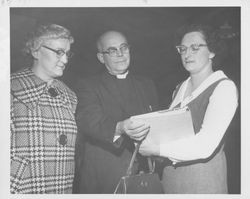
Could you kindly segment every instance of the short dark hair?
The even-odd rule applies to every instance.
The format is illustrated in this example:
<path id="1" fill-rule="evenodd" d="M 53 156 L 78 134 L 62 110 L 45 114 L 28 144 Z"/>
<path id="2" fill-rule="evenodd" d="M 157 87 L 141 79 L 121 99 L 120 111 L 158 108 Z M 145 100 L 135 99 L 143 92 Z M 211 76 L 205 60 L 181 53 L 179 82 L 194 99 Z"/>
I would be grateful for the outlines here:
<path id="1" fill-rule="evenodd" d="M 181 27 L 176 31 L 175 38 L 175 45 L 180 45 L 181 41 L 183 38 L 185 34 L 192 32 L 199 32 L 203 35 L 204 39 L 205 40 L 209 50 L 214 53 L 217 54 L 217 53 L 219 49 L 219 38 L 216 33 L 216 32 L 212 27 L 208 25 L 198 24 L 189 24 Z"/>

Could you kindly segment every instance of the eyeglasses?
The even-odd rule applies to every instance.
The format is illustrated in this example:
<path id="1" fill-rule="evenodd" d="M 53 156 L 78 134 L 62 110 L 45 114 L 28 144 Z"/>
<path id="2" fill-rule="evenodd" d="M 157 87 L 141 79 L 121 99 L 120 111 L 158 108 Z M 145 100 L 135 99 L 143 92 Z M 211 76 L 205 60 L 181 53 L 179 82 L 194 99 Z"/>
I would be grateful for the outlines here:
<path id="1" fill-rule="evenodd" d="M 188 47 L 184 45 L 182 45 L 176 46 L 176 48 L 179 54 L 184 55 L 182 54 L 186 54 L 187 50 L 190 48 L 192 53 L 194 54 L 198 52 L 200 49 L 200 47 L 204 47 L 208 45 L 205 44 L 193 44 Z"/>
<path id="2" fill-rule="evenodd" d="M 114 57 L 120 54 L 117 53 L 120 52 L 123 54 L 125 54 L 129 52 L 130 46 L 127 44 L 122 44 L 124 45 L 120 46 L 120 48 L 111 47 L 106 50 L 107 51 L 103 51 L 100 53 L 105 54 L 107 54 L 112 57 Z"/>
<path id="3" fill-rule="evenodd" d="M 43 47 L 54 52 L 55 54 L 56 52 L 57 57 L 60 58 L 61 58 L 65 53 L 68 59 L 72 58 L 73 54 L 73 52 L 69 51 L 66 52 L 63 50 L 62 49 L 56 50 L 44 45 L 41 46 Z"/>

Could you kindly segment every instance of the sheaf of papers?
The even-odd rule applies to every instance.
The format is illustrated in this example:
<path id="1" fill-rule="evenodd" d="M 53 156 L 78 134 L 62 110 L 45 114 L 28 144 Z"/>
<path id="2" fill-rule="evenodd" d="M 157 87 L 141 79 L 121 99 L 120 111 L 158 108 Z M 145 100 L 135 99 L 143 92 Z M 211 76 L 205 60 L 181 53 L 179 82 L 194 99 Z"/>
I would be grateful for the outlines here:
<path id="1" fill-rule="evenodd" d="M 186 107 L 178 109 L 158 111 L 140 115 L 132 116 L 131 119 L 134 120 L 139 119 L 150 125 L 150 131 L 146 138 L 146 139 L 150 138 L 152 139 L 157 143 L 159 143 L 164 142 L 164 143 L 183 138 L 194 135 L 194 131 L 193 126 L 191 114 L 190 110 Z"/>

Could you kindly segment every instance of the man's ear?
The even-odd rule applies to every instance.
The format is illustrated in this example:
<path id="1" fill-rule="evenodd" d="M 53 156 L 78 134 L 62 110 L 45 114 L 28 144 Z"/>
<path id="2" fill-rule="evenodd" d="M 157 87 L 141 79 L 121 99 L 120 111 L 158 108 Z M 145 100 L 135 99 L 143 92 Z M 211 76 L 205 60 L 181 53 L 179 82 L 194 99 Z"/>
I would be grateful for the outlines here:
<path id="1" fill-rule="evenodd" d="M 98 52 L 97 55 L 98 60 L 103 64 L 104 64 L 104 61 L 103 54 Z"/>

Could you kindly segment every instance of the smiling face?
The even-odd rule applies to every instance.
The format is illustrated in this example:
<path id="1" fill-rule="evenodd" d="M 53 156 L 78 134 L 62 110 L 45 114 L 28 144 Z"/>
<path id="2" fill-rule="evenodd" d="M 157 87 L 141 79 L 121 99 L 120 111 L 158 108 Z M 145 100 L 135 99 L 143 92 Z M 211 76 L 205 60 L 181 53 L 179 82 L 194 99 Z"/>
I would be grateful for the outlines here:
<path id="1" fill-rule="evenodd" d="M 201 46 L 198 51 L 192 52 L 190 47 L 187 49 L 186 53 L 182 54 L 181 57 L 184 68 L 191 74 L 196 74 L 201 72 L 208 71 L 212 70 L 212 58 L 216 55 L 212 52 L 210 52 L 207 46 Z M 189 47 L 193 44 L 206 44 L 205 38 L 201 32 L 190 32 L 186 34 L 185 34 L 181 42 L 181 46 L 182 45 Z"/>
<path id="2" fill-rule="evenodd" d="M 101 53 L 101 52 L 106 51 L 112 48 L 120 49 L 122 46 L 127 45 L 127 41 L 126 39 L 123 35 L 118 32 L 117 32 L 111 31 L 113 32 L 109 32 L 102 36 L 102 37 L 99 44 L 101 49 L 98 50 L 102 51 L 96 54 L 100 62 L 104 64 L 108 71 L 113 75 L 122 74 L 126 72 L 129 66 L 130 62 L 130 56 L 129 51 L 125 52 L 121 52 L 119 49 L 117 53 L 116 56 L 110 56 L 110 54 L 106 53 Z"/>
<path id="3" fill-rule="evenodd" d="M 48 81 L 54 79 L 54 78 L 62 76 L 65 68 L 68 61 L 68 58 L 65 53 L 63 56 L 59 57 L 58 56 L 54 51 L 42 46 L 37 51 L 33 52 L 33 55 L 35 59 L 35 63 L 33 69 L 34 69 L 36 74 L 42 79 L 46 81 Z M 52 40 L 53 39 L 46 41 L 43 45 L 55 50 L 62 50 L 67 53 L 70 49 L 70 44 L 69 40 L 65 39 L 56 39 Z"/>

